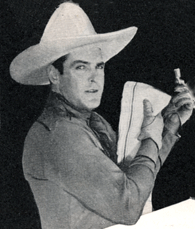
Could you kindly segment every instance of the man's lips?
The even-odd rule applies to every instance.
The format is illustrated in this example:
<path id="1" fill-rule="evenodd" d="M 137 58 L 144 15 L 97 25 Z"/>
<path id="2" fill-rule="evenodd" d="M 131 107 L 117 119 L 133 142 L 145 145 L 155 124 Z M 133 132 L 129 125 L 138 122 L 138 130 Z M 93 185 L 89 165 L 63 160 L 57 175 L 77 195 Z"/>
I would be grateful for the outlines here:
<path id="1" fill-rule="evenodd" d="M 99 91 L 96 89 L 89 89 L 91 90 L 87 90 L 84 92 L 89 93 L 97 93 Z"/>

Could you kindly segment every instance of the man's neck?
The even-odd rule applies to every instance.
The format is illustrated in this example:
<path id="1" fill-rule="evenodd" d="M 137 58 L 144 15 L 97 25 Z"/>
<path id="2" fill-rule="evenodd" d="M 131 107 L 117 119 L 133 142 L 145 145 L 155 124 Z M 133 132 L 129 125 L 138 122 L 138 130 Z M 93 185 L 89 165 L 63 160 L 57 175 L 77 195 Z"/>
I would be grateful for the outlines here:
<path id="1" fill-rule="evenodd" d="M 84 110 L 78 108 L 68 101 L 63 95 L 52 90 L 51 92 L 58 100 L 62 101 L 66 109 L 77 116 L 78 117 L 82 118 L 83 119 L 89 119 L 91 115 L 92 111 Z"/>

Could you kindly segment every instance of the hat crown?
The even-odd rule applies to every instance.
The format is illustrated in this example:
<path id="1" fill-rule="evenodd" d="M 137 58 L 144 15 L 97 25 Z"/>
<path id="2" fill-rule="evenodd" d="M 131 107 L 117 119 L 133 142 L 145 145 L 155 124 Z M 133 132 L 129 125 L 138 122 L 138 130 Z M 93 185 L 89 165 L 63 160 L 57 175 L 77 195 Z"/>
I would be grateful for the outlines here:
<path id="1" fill-rule="evenodd" d="M 96 33 L 92 24 L 88 17 L 82 9 L 77 5 L 73 3 L 67 3 L 67 2 L 60 5 L 53 14 L 48 22 L 41 39 L 41 43 L 47 42 L 50 41 L 59 40 L 68 38 L 75 37 L 87 36 L 96 34 Z"/>

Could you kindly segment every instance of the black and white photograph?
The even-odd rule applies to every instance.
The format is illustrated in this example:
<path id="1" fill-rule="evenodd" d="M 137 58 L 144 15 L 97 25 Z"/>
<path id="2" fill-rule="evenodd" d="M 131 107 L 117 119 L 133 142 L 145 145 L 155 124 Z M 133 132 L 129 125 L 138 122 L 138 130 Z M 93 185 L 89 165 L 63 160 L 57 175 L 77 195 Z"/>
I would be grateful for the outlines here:
<path id="1" fill-rule="evenodd" d="M 195 228 L 194 216 L 195 212 L 195 53 L 195 2 L 191 0 L 71 0 L 1 0 L 0 5 L 0 169 L 0 229 L 117 229 L 168 228 L 172 229 Z"/>

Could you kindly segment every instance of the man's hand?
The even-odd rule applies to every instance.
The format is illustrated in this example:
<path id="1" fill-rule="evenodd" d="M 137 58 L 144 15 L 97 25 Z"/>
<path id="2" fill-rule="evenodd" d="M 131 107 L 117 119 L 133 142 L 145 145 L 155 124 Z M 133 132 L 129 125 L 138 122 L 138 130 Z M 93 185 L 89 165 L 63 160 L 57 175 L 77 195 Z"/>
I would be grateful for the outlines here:
<path id="1" fill-rule="evenodd" d="M 141 129 L 141 132 L 139 136 L 138 135 L 138 140 L 143 140 L 149 138 L 151 138 L 157 145 L 159 150 L 162 146 L 162 133 L 164 125 L 162 115 L 161 117 L 161 113 L 160 113 L 156 116 L 153 115 L 153 109 L 151 104 L 148 99 L 147 101 L 146 98 L 143 102 L 144 108 L 144 117 Z"/>
<path id="2" fill-rule="evenodd" d="M 171 114 L 171 113 L 167 115 L 165 119 L 164 117 L 164 123 L 165 129 L 164 129 L 165 131 L 168 130 L 173 134 L 176 135 L 181 124 L 180 123 L 180 119 L 178 114 L 176 113 Z M 165 133 L 164 131 L 163 133 Z"/>
<path id="3" fill-rule="evenodd" d="M 182 125 L 189 119 L 191 115 L 193 110 L 194 102 L 190 93 L 188 89 L 185 85 L 178 85 L 175 89 L 176 92 L 179 92 L 174 96 L 173 96 L 169 103 L 167 107 L 166 106 L 162 112 L 163 117 L 165 120 L 165 127 L 171 131 L 173 127 L 175 133 L 176 125 L 179 128 L 177 119 L 179 119 L 180 125 Z M 177 114 L 178 118 L 176 116 Z"/>

